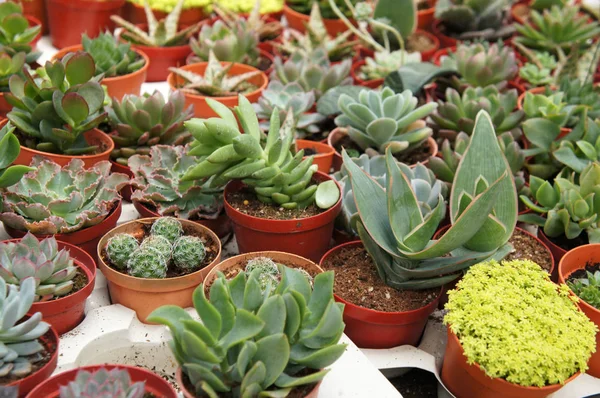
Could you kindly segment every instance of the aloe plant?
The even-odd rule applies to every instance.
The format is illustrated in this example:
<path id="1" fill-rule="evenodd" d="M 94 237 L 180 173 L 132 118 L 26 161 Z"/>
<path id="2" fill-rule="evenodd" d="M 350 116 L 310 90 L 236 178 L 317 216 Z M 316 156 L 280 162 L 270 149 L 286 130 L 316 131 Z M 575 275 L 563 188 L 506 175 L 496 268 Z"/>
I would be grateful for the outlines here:
<path id="1" fill-rule="evenodd" d="M 32 167 L 21 165 L 10 165 L 16 160 L 19 155 L 21 150 L 19 140 L 14 134 L 15 127 L 9 122 L 0 129 L 0 153 L 2 153 L 2 157 L 0 159 L 0 188 L 5 188 L 13 185 L 20 181 L 25 174 L 36 169 Z"/>
<path id="2" fill-rule="evenodd" d="M 484 111 L 480 111 L 476 118 L 474 130 L 469 144 L 459 164 L 450 193 L 450 227 L 438 240 L 431 240 L 445 214 L 446 207 L 441 196 L 437 206 L 424 216 L 419 206 L 416 193 L 394 160 L 391 150 L 386 150 L 387 176 L 386 190 L 377 184 L 343 152 L 344 164 L 348 171 L 360 219 L 357 225 L 358 234 L 375 263 L 379 275 L 389 286 L 399 289 L 421 289 L 440 286 L 458 277 L 461 271 L 488 258 L 502 258 L 512 249 L 508 242 L 517 221 L 517 199 L 515 186 L 510 167 L 501 150 L 489 115 Z"/>
<path id="3" fill-rule="evenodd" d="M 0 52 L 13 56 L 21 52 L 26 54 L 25 62 L 29 64 L 34 62 L 40 57 L 41 52 L 37 51 L 33 51 L 32 43 L 41 30 L 41 25 L 30 27 L 28 21 L 23 14 L 23 10 L 22 5 L 11 1 L 7 1 L 0 4 Z"/>

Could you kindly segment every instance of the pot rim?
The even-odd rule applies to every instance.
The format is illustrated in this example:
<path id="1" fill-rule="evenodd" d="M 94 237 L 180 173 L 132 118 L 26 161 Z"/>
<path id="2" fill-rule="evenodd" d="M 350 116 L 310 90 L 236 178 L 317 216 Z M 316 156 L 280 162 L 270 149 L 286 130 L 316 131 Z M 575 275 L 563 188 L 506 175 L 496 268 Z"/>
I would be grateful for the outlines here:
<path id="1" fill-rule="evenodd" d="M 318 141 L 314 141 L 301 139 L 296 139 L 296 147 L 298 151 L 297 143 L 300 143 L 306 145 L 299 149 L 304 149 L 308 147 L 314 146 L 313 148 L 317 152 L 315 155 L 311 155 L 315 158 L 325 158 L 331 156 L 335 153 L 335 149 L 325 143 L 322 143 Z M 319 150 L 323 150 L 322 152 Z"/>
<path id="2" fill-rule="evenodd" d="M 140 44 L 136 44 L 128 41 L 122 38 L 119 33 L 118 39 L 119 41 L 130 44 L 133 49 L 138 48 L 144 51 L 168 52 L 191 51 L 189 43 L 181 45 L 164 47 L 158 46 L 149 46 Z M 141 24 L 135 24 L 136 27 L 146 30 L 148 23 L 143 23 Z M 182 29 L 191 26 L 191 25 L 178 24 L 178 32 Z M 200 20 L 196 25 L 202 24 L 204 20 Z M 115 1 L 121 1 L 117 0 Z"/>
<path id="3" fill-rule="evenodd" d="M 600 243 L 591 244 L 583 245 L 568 251 L 566 253 L 559 262 L 558 269 L 558 279 L 559 283 L 566 285 L 567 278 L 576 270 L 574 270 L 567 274 L 562 270 L 566 265 L 567 260 L 569 256 L 573 256 L 577 254 L 581 251 L 589 250 L 590 248 L 595 249 L 600 251 Z M 592 306 L 579 297 L 569 288 L 570 292 L 574 295 L 579 298 L 578 305 L 590 311 L 600 314 L 600 310 Z M 581 265 L 583 266 L 577 268 L 577 270 L 581 269 L 585 269 L 585 264 Z"/>
<path id="4" fill-rule="evenodd" d="M 304 14 L 295 10 L 291 7 L 286 4 L 288 3 L 284 1 L 284 4 L 282 10 L 284 14 L 287 13 L 291 15 L 293 15 L 297 18 L 303 20 L 308 21 L 310 18 L 309 14 Z M 335 23 L 343 23 L 340 18 L 327 19 L 329 18 L 322 18 L 324 22 Z M 348 20 L 352 21 L 352 18 Z"/>
<path id="5" fill-rule="evenodd" d="M 65 7 L 71 9 L 82 10 L 86 10 L 87 12 L 102 11 L 106 11 L 118 9 L 122 7 L 126 0 L 115 0 L 93 1 L 83 3 L 79 1 L 67 0 L 45 0 L 51 3 L 58 3 Z"/>

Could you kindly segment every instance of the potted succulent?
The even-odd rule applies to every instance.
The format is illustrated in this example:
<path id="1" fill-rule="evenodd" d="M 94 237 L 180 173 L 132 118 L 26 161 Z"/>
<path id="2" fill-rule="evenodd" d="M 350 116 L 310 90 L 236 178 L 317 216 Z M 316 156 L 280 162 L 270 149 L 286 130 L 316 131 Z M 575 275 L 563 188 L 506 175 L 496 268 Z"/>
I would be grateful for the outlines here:
<path id="1" fill-rule="evenodd" d="M 3 201 L 0 217 L 8 234 L 14 238 L 22 238 L 29 231 L 37 237 L 44 237 L 55 234 L 56 239 L 79 247 L 94 257 L 96 253 L 95 248 L 101 236 L 116 225 L 121 213 L 121 199 L 118 192 L 128 181 L 128 176 L 118 173 L 110 174 L 111 163 L 107 161 L 97 163 L 94 167 L 85 169 L 83 161 L 74 159 L 64 167 L 50 161 L 35 157 L 31 165 L 35 170 L 24 176 L 17 184 L 4 189 L 1 193 Z"/>
<path id="2" fill-rule="evenodd" d="M 304 33 L 310 18 L 311 9 L 314 2 L 309 0 L 286 0 L 283 9 L 283 14 L 288 22 L 290 28 L 300 32 Z M 318 3 L 325 27 L 329 35 L 334 37 L 346 31 L 347 29 L 346 25 L 343 21 L 339 19 L 339 15 L 333 10 L 329 2 L 325 0 L 321 0 L 317 2 Z M 349 19 L 353 16 L 351 8 L 348 4 L 353 5 L 357 4 L 358 0 L 351 0 L 347 4 L 345 0 L 337 0 L 336 3 L 342 13 Z"/>
<path id="3" fill-rule="evenodd" d="M 21 5 L 23 10 L 23 14 L 27 17 L 33 18 L 40 23 L 36 23 L 42 27 L 40 33 L 44 35 L 48 34 L 48 25 L 46 9 L 45 0 L 16 0 L 15 2 Z"/>
<path id="4" fill-rule="evenodd" d="M 91 39 L 84 33 L 80 44 L 64 48 L 53 56 L 53 59 L 62 59 L 66 54 L 83 50 L 92 56 L 96 66 L 96 75 L 104 75 L 101 84 L 106 87 L 107 96 L 121 100 L 125 94 L 139 95 L 142 85 L 145 81 L 150 62 L 148 56 L 138 49 L 132 50 L 130 43 L 120 43 L 110 32 L 100 33 L 96 38 Z"/>
<path id="5" fill-rule="evenodd" d="M 197 63 L 178 68 L 171 68 L 167 81 L 172 90 L 180 89 L 186 98 L 186 104 L 194 106 L 194 117 L 213 117 L 217 115 L 208 104 L 208 100 L 212 98 L 227 107 L 237 106 L 238 102 L 238 95 L 242 95 L 251 102 L 256 102 L 269 82 L 265 73 L 248 65 L 218 61 L 214 52 L 210 50 L 208 62 Z"/>
<path id="6" fill-rule="evenodd" d="M 0 151 L 3 155 L 3 159 L 0 162 L 0 189 L 8 187 L 13 185 L 20 181 L 25 174 L 36 169 L 32 167 L 21 165 L 12 165 L 14 161 L 18 158 L 20 151 L 20 145 L 18 139 L 14 134 L 14 127 L 5 120 L 0 123 L 2 127 L 0 130 Z"/>
<path id="7" fill-rule="evenodd" d="M 126 0 L 94 0 L 78 1 L 74 2 L 70 0 L 46 0 L 47 4 L 48 21 L 51 39 L 53 46 L 60 49 L 80 43 L 82 33 L 86 33 L 91 37 L 95 37 L 105 30 L 111 31 L 116 27 L 111 20 L 111 16 L 119 13 Z"/>
<path id="8" fill-rule="evenodd" d="M 63 242 L 59 242 L 53 237 L 39 240 L 29 232 L 21 239 L 0 242 L 0 276 L 8 285 L 21 286 L 25 278 L 32 276 L 36 278 L 37 284 L 35 291 L 34 302 L 31 307 L 31 311 L 41 313 L 45 321 L 52 325 L 59 335 L 63 334 L 71 330 L 80 323 L 84 316 L 85 301 L 92 292 L 95 282 L 96 264 L 89 254 L 77 247 Z"/>
<path id="9" fill-rule="evenodd" d="M 37 19 L 28 15 L 23 15 L 22 6 L 12 1 L 7 1 L 0 4 L 0 50 L 4 53 L 12 57 L 21 52 L 26 54 L 25 63 L 33 66 L 42 53 L 35 51 L 37 42 L 41 36 L 41 22 Z"/>
<path id="10" fill-rule="evenodd" d="M 176 305 L 184 307 L 192 306 L 192 291 L 201 283 L 212 268 L 220 262 L 221 246 L 218 237 L 206 227 L 188 220 L 179 220 L 172 217 L 156 217 L 136 220 L 125 223 L 111 230 L 98 242 L 97 251 L 100 269 L 108 281 L 109 292 L 113 303 L 120 304 L 135 311 L 140 322 L 148 322 L 147 318 L 150 313 L 161 305 Z"/>
<path id="11" fill-rule="evenodd" d="M 146 17 L 145 4 L 148 3 L 156 20 L 165 19 L 173 10 L 177 5 L 178 0 L 127 0 L 123 9 L 123 17 L 128 21 L 134 24 L 142 24 L 146 22 Z M 212 3 L 208 0 L 184 0 L 179 20 L 181 24 L 190 26 L 197 23 L 206 17 L 204 8 Z"/>
<path id="12" fill-rule="evenodd" d="M 184 0 L 179 0 L 171 12 L 163 19 L 157 20 L 152 13 L 149 5 L 145 3 L 147 20 L 146 24 L 140 25 L 133 24 L 116 15 L 110 17 L 123 31 L 120 35 L 121 40 L 131 43 L 134 49 L 138 48 L 144 52 L 151 60 L 147 73 L 146 81 L 153 82 L 166 80 L 169 68 L 184 65 L 187 56 L 192 52 L 188 42 L 190 37 L 200 29 L 201 23 L 197 23 L 187 26 L 180 24 L 179 20 Z"/>
<path id="13" fill-rule="evenodd" d="M 536 263 L 528 260 L 496 262 L 494 260 L 474 265 L 457 285 L 457 289 L 449 292 L 448 312 L 443 321 L 448 325 L 448 340 L 440 378 L 448 390 L 456 396 L 473 397 L 546 397 L 561 388 L 587 369 L 587 362 L 595 348 L 596 328 L 577 307 L 565 286 L 557 287 Z"/>
<path id="14" fill-rule="evenodd" d="M 9 92 L 9 81 L 10 77 L 16 74 L 22 75 L 22 70 L 25 63 L 25 58 L 26 56 L 24 52 L 19 52 L 12 56 L 6 53 L 0 54 L 0 118 L 5 119 L 7 114 L 11 111 L 12 107 L 5 99 L 5 93 Z"/>
<path id="15" fill-rule="evenodd" d="M 0 294 L 2 298 L 0 308 L 0 316 L 3 320 L 0 330 L 0 345 L 2 349 L 2 365 L 0 369 L 0 376 L 3 386 L 16 386 L 21 397 L 23 396 L 51 375 L 57 366 L 59 338 L 55 330 L 47 323 L 42 321 L 42 314 L 38 312 L 27 315 L 34 300 L 36 285 L 35 277 L 24 278 L 18 289 L 16 285 L 7 285 L 0 277 Z"/>
<path id="16" fill-rule="evenodd" d="M 560 283 L 566 283 L 571 290 L 579 299 L 577 303 L 581 311 L 598 327 L 600 324 L 600 275 L 598 268 L 600 248 L 600 244 L 595 243 L 581 246 L 568 251 L 562 258 L 559 264 L 558 279 Z M 585 372 L 594 377 L 600 376 L 600 352 L 597 347 L 600 347 L 600 334 L 596 333 L 596 350 L 592 355 L 588 363 L 589 369 Z"/>
<path id="17" fill-rule="evenodd" d="M 169 326 L 173 338 L 171 347 L 179 366 L 176 377 L 185 397 L 190 398 L 206 395 L 213 396 L 228 393 L 235 397 L 260 395 L 285 397 L 291 394 L 301 397 L 315 396 L 321 380 L 327 375 L 327 368 L 343 355 L 347 345 L 337 343 L 345 330 L 342 318 L 343 306 L 333 300 L 333 271 L 316 275 L 312 281 L 300 270 L 280 266 L 281 280 L 276 281 L 257 266 L 252 272 L 239 272 L 236 277 L 229 280 L 222 274 L 211 284 L 209 299 L 205 296 L 203 284 L 194 291 L 194 303 L 202 323 L 195 320 L 184 310 L 175 306 L 160 307 L 150 315 L 149 320 Z M 191 332 L 196 337 L 192 343 L 187 337 Z M 253 297 L 253 302 L 239 299 Z M 203 330 L 202 334 L 195 333 L 199 328 Z M 237 363 L 245 366 L 231 366 Z M 237 337 L 232 341 L 234 333 Z"/>
<path id="18" fill-rule="evenodd" d="M 197 160 L 192 156 L 187 155 L 185 147 L 179 146 L 156 145 L 151 147 L 147 155 L 139 154 L 129 157 L 129 164 L 134 177 L 131 183 L 133 190 L 131 199 L 136 209 L 142 217 L 173 216 L 177 218 L 194 221 L 212 230 L 219 238 L 223 238 L 230 234 L 232 230 L 231 222 L 225 213 L 223 205 L 223 196 L 224 184 L 219 186 L 212 186 L 212 179 L 204 182 L 196 181 L 184 181 L 182 178 L 189 168 L 195 165 Z"/>
<path id="19" fill-rule="evenodd" d="M 573 3 L 569 0 L 529 0 L 521 2 L 514 3 L 511 9 L 511 14 L 513 21 L 522 25 L 529 21 L 531 17 L 531 11 L 534 10 L 540 12 L 550 8 L 555 5 L 561 7 L 567 6 Z"/>
<path id="20" fill-rule="evenodd" d="M 240 253 L 265 250 L 276 250 L 297 254 L 315 261 L 326 251 L 332 234 L 334 220 L 340 210 L 341 203 L 338 185 L 329 176 L 316 172 L 317 166 L 312 164 L 312 156 L 303 160 L 304 151 L 300 150 L 295 155 L 289 150 L 292 144 L 293 116 L 290 111 L 281 126 L 278 112 L 271 115 L 269 131 L 265 142 L 262 138 L 258 120 L 248 99 L 240 95 L 239 104 L 235 109 L 235 114 L 221 103 L 208 99 L 208 103 L 221 117 L 199 120 L 193 119 L 185 124 L 195 138 L 188 155 L 201 157 L 197 165 L 189 169 L 183 177 L 184 181 L 203 180 L 214 176 L 213 185 L 221 184 L 230 181 L 225 188 L 225 208 L 234 225 L 234 230 Z M 236 120 L 236 115 L 243 127 L 243 135 Z"/>
<path id="21" fill-rule="evenodd" d="M 40 397 L 55 398 L 71 398 L 83 396 L 89 397 L 108 396 L 114 397 L 141 398 L 149 396 L 153 397 L 176 398 L 177 394 L 168 381 L 148 370 L 136 366 L 103 364 L 79 367 L 58 374 L 44 381 L 26 396 L 30 398 Z"/>
<path id="22" fill-rule="evenodd" d="M 103 76 L 95 76 L 95 64 L 91 56 L 84 52 L 78 52 L 46 64 L 33 72 L 25 66 L 22 71 L 25 78 L 14 74 L 9 81 L 11 92 L 5 94 L 5 100 L 14 107 L 6 116 L 16 128 L 15 134 L 20 138 L 22 146 L 19 156 L 14 164 L 29 165 L 35 155 L 46 157 L 61 165 L 65 165 L 75 158 L 81 160 L 86 167 L 90 167 L 100 161 L 108 159 L 113 148 L 112 140 L 105 134 L 96 128 L 105 118 L 107 114 L 103 111 L 104 91 L 98 82 Z"/>

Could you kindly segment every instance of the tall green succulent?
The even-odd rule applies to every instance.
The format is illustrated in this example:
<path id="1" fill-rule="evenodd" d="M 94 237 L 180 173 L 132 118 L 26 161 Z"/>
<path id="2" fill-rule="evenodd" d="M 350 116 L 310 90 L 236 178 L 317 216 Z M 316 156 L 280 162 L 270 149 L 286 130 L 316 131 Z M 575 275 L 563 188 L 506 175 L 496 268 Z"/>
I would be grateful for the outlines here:
<path id="1" fill-rule="evenodd" d="M 490 117 L 484 110 L 477 115 L 471 140 L 461 160 L 454 178 L 450 195 L 450 213 L 451 227 L 437 240 L 431 240 L 445 214 L 445 204 L 441 195 L 437 206 L 424 216 L 417 200 L 417 194 L 394 160 L 391 150 L 386 151 L 387 173 L 386 190 L 376 183 L 344 153 L 344 163 L 349 173 L 360 218 L 357 228 L 359 236 L 375 263 L 380 277 L 390 286 L 399 289 L 421 289 L 440 286 L 456 278 L 460 271 L 487 258 L 503 258 L 511 249 L 508 241 L 517 222 L 517 199 L 515 186 L 510 167 L 500 148 Z"/>
<path id="2" fill-rule="evenodd" d="M 107 161 L 100 162 L 89 169 L 85 169 L 83 161 L 77 158 L 73 159 L 70 163 L 62 167 L 53 162 L 36 157 L 31 165 L 35 170 L 23 177 L 17 184 L 7 188 L 1 192 L 3 201 L 3 211 L 0 215 L 0 221 L 12 228 L 41 235 L 51 235 L 59 233 L 69 233 L 101 223 L 117 205 L 120 200 L 119 192 L 129 180 L 126 175 L 118 173 L 110 173 L 111 163 Z"/>
<path id="3" fill-rule="evenodd" d="M 11 1 L 7 1 L 0 4 L 0 52 L 13 56 L 20 52 L 26 53 L 26 63 L 32 63 L 36 61 L 42 53 L 38 51 L 34 52 L 31 44 L 38 34 L 40 34 L 41 29 L 40 25 L 30 27 L 27 19 L 23 14 L 22 5 Z"/>
<path id="4" fill-rule="evenodd" d="M 10 165 L 18 158 L 20 151 L 20 144 L 18 138 L 13 134 L 15 129 L 9 122 L 0 129 L 0 152 L 2 155 L 0 158 L 0 188 L 5 188 L 15 184 L 27 173 L 36 169 L 31 167 L 22 165 Z M 0 210 L 2 207 L 0 204 Z"/>
<path id="5" fill-rule="evenodd" d="M 26 56 L 24 52 L 19 52 L 12 56 L 8 54 L 4 53 L 0 54 L 0 92 L 5 92 L 9 91 L 9 81 L 10 77 L 16 74 L 21 74 L 25 61 Z"/>
<path id="6" fill-rule="evenodd" d="M 514 32 L 514 27 L 506 23 L 508 14 L 511 4 L 509 0 L 438 0 L 435 9 L 435 17 L 439 19 L 448 32 L 445 32 L 459 40 L 470 40 L 478 38 L 488 40 L 504 39 Z"/>
<path id="7" fill-rule="evenodd" d="M 333 297 L 333 271 L 316 275 L 313 288 L 308 279 L 301 271 L 281 266 L 282 281 L 265 292 L 261 290 L 258 270 L 249 273 L 241 272 L 234 278 L 228 281 L 221 272 L 210 288 L 210 300 L 205 297 L 203 284 L 194 291 L 193 298 L 201 322 L 196 321 L 184 310 L 175 306 L 162 306 L 147 317 L 149 321 L 169 326 L 173 338 L 170 345 L 176 360 L 195 389 L 195 394 L 216 397 L 227 394 L 236 397 L 257 396 L 286 397 L 293 388 L 315 383 L 324 378 L 329 370 L 323 369 L 336 361 L 345 351 L 345 344 L 337 344 L 344 330 L 343 313 L 344 304 L 336 303 Z"/>
<path id="8" fill-rule="evenodd" d="M 135 154 L 148 155 L 152 146 L 160 144 L 167 145 L 183 145 L 190 141 L 191 135 L 183 125 L 184 121 L 189 120 L 193 114 L 193 106 L 185 107 L 185 96 L 179 91 L 173 91 L 166 102 L 160 91 L 155 91 L 152 95 L 146 94 L 139 96 L 126 94 L 120 102 L 116 98 L 112 98 L 112 106 L 107 109 L 111 126 L 115 131 L 110 135 L 115 144 L 115 149 L 111 154 L 111 158 L 119 164 L 127 165 L 128 158 Z"/>
<path id="9" fill-rule="evenodd" d="M 42 151 L 70 155 L 80 155 L 95 152 L 99 147 L 87 143 L 83 133 L 97 127 L 106 117 L 103 107 L 105 93 L 98 81 L 102 79 L 102 75 L 96 76 L 96 68 L 92 57 L 84 52 L 70 53 L 61 60 L 46 62 L 45 66 L 38 68 L 33 75 L 27 68 L 23 68 L 24 78 L 15 74 L 9 79 L 10 93 L 5 94 L 6 101 L 14 107 L 7 116 L 10 121 L 26 138 L 21 142 L 28 147 Z"/>
<path id="10" fill-rule="evenodd" d="M 91 55 L 96 65 L 96 74 L 104 74 L 105 77 L 123 76 L 135 72 L 144 66 L 145 60 L 130 48 L 131 44 L 119 42 L 110 32 L 105 32 L 92 39 L 84 33 L 82 37 L 82 42 L 83 50 Z"/>

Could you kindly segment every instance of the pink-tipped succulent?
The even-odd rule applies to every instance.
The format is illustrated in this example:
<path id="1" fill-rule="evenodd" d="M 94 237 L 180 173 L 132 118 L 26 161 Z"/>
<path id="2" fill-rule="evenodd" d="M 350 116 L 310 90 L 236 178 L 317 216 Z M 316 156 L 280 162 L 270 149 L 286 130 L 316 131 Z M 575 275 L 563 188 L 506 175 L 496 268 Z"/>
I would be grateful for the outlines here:
<path id="1" fill-rule="evenodd" d="M 145 382 L 137 382 L 132 384 L 131 379 L 127 370 L 115 368 L 109 371 L 103 367 L 93 373 L 85 370 L 81 370 L 76 374 L 76 379 L 65 386 L 60 386 L 60 398 L 142 398 L 145 394 Z"/>

